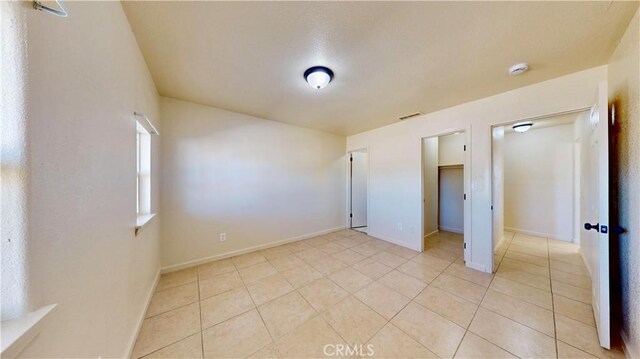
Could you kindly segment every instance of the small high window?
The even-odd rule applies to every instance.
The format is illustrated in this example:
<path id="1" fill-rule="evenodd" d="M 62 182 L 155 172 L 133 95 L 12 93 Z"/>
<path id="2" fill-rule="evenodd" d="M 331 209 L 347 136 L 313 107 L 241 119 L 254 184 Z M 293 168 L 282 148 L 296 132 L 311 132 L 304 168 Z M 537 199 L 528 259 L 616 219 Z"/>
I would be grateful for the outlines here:
<path id="1" fill-rule="evenodd" d="M 136 212 L 137 216 L 136 225 L 136 234 L 148 222 L 155 216 L 151 209 L 151 136 L 159 134 L 148 119 L 145 114 L 135 113 L 137 119 L 136 122 Z"/>

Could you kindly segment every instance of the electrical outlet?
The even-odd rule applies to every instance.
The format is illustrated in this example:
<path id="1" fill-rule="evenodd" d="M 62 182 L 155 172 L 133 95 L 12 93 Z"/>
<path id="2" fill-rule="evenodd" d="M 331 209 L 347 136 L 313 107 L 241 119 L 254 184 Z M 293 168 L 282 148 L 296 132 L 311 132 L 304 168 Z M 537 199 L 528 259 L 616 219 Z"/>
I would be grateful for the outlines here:
<path id="1" fill-rule="evenodd" d="M 219 237 L 219 239 L 221 242 L 226 241 L 226 233 L 221 233 Z"/>

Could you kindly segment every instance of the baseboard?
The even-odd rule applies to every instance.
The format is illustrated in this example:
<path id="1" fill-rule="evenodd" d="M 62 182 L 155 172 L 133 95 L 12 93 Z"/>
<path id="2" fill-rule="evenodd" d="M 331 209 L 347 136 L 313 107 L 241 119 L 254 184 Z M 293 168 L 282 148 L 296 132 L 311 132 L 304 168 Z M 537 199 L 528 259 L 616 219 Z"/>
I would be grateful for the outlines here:
<path id="1" fill-rule="evenodd" d="M 187 268 L 223 259 L 265 249 L 302 240 L 326 234 L 345 229 L 344 225 L 339 227 L 337 227 L 303 235 L 289 238 L 255 246 L 232 251 L 203 258 L 189 261 L 164 267 L 161 268 L 161 273 L 166 273 L 176 271 Z"/>
<path id="2" fill-rule="evenodd" d="M 454 233 L 463 234 L 464 232 L 464 230 L 459 228 L 447 227 L 443 226 L 439 226 L 439 230 L 448 232 L 452 232 Z"/>
<path id="3" fill-rule="evenodd" d="M 142 326 L 149 306 L 154 293 L 155 293 L 157 286 L 159 282 L 161 272 L 158 270 L 155 277 L 154 282 L 150 290 L 147 295 L 146 302 L 144 309 L 140 315 L 138 319 L 138 323 L 134 335 L 129 342 L 129 346 L 128 353 L 125 358 L 131 358 L 135 344 Z"/>
<path id="4" fill-rule="evenodd" d="M 553 234 L 533 231 L 514 228 L 508 227 L 504 227 L 504 230 L 522 234 L 534 236 L 547 238 L 557 240 L 573 243 L 573 238 L 569 238 L 563 237 Z"/>
<path id="5" fill-rule="evenodd" d="M 431 236 L 435 235 L 439 233 L 439 230 L 435 229 L 437 230 L 435 230 L 430 233 L 425 235 L 424 238 L 427 238 Z"/>
<path id="6" fill-rule="evenodd" d="M 388 242 L 405 248 L 413 250 L 418 252 L 422 251 L 420 247 L 416 248 L 413 247 L 404 242 L 402 242 L 392 239 L 385 238 L 382 236 L 373 233 L 369 233 L 368 236 Z"/>
<path id="7" fill-rule="evenodd" d="M 493 251 L 495 255 L 496 252 L 497 253 L 500 248 L 505 244 L 506 240 L 506 239 L 503 234 L 502 238 L 495 247 Z"/>
<path id="8" fill-rule="evenodd" d="M 623 352 L 625 353 L 625 357 L 628 358 L 640 358 L 640 352 L 639 348 L 635 348 L 630 345 L 628 337 L 624 331 L 621 331 L 620 334 L 622 341 Z"/>

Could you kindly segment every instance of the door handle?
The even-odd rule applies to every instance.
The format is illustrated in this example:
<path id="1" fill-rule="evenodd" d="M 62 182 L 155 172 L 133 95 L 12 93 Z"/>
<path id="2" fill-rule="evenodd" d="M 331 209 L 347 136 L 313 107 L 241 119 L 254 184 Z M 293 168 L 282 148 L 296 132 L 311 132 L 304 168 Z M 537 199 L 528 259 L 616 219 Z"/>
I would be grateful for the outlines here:
<path id="1" fill-rule="evenodd" d="M 585 230 L 588 230 L 595 229 L 598 233 L 600 230 L 599 222 L 594 225 L 589 223 L 585 223 L 584 226 Z"/>

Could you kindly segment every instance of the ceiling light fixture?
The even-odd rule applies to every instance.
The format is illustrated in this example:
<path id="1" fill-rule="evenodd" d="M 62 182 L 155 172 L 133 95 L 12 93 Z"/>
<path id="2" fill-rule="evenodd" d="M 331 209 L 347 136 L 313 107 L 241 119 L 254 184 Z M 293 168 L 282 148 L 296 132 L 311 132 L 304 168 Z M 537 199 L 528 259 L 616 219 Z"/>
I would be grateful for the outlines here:
<path id="1" fill-rule="evenodd" d="M 529 121 L 530 122 L 522 122 L 514 124 L 512 127 L 514 131 L 521 133 L 528 131 L 533 125 L 533 123 Z"/>
<path id="2" fill-rule="evenodd" d="M 313 88 L 320 89 L 328 85 L 333 78 L 334 75 L 332 70 L 326 67 L 322 66 L 315 66 L 308 69 L 304 72 L 304 78 Z"/>
<path id="3" fill-rule="evenodd" d="M 511 76 L 519 75 L 527 71 L 528 69 L 529 68 L 527 63 L 519 63 L 510 67 L 508 71 Z"/>

